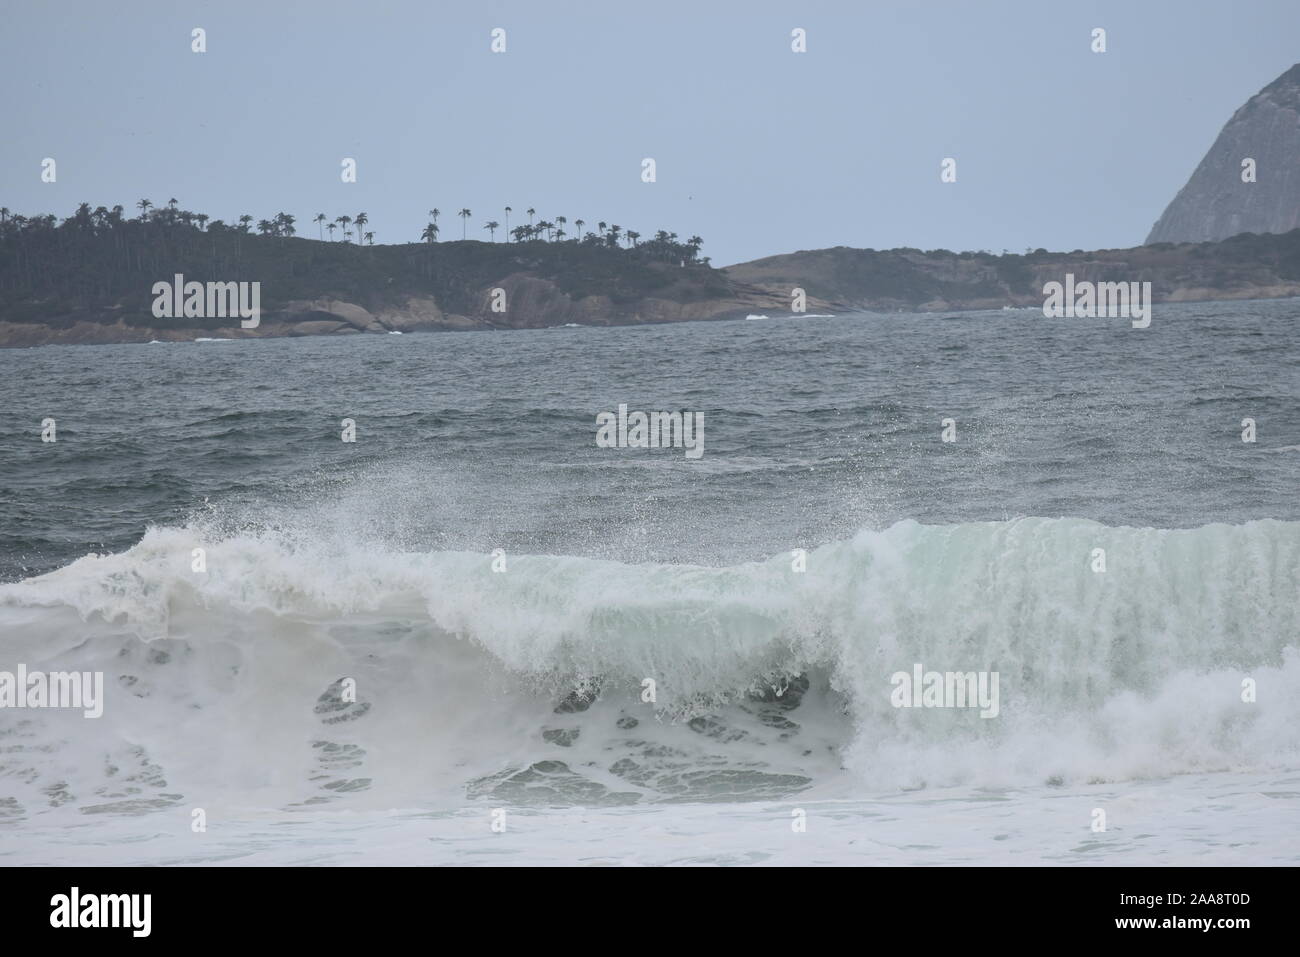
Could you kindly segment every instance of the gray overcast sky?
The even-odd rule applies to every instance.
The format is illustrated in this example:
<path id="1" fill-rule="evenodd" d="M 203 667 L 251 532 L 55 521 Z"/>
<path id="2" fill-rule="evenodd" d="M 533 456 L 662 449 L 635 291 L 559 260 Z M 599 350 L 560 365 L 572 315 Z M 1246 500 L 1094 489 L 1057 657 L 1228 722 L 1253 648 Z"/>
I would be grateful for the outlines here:
<path id="1" fill-rule="evenodd" d="M 461 237 L 460 207 L 471 207 L 470 237 L 488 239 L 481 225 L 513 206 L 512 227 L 532 205 L 541 215 L 701 235 L 715 264 L 833 245 L 1003 250 L 1120 247 L 1139 243 L 1238 105 L 1300 59 L 1299 0 L 1123 0 L 1114 3 L 1049 0 L 790 0 L 391 2 L 6 0 L 0 54 L 4 98 L 0 202 L 17 212 L 68 215 L 78 202 L 129 208 L 142 196 L 230 220 L 245 212 L 262 219 L 282 209 L 297 216 L 300 235 L 316 236 L 312 216 L 368 213 L 378 243 L 414 241 L 436 205 L 445 240 Z M 340 160 L 349 155 L 358 161 L 358 183 L 340 182 Z M 940 183 L 939 162 L 957 158 L 958 182 Z M 1094 26 L 1108 31 L 1108 53 L 1089 51 Z M 507 30 L 507 53 L 488 51 L 493 27 Z M 808 53 L 791 53 L 790 31 L 807 29 Z M 208 53 L 191 53 L 190 30 L 207 30 Z M 56 158 L 58 183 L 40 182 L 40 162 Z M 641 182 L 642 157 L 657 160 L 658 182 Z"/>

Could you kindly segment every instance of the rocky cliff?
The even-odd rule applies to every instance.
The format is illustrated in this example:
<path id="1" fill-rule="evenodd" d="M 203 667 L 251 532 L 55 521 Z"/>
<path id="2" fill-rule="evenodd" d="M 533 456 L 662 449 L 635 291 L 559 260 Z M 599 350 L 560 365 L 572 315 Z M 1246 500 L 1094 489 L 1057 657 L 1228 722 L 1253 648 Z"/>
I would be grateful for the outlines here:
<path id="1" fill-rule="evenodd" d="M 1205 157 L 1153 227 L 1146 243 L 1216 241 L 1242 233 L 1285 233 L 1300 226 L 1300 64 L 1296 65 L 1255 95 L 1232 116 Z M 1254 182 L 1243 181 L 1243 161 L 1254 160 Z"/>

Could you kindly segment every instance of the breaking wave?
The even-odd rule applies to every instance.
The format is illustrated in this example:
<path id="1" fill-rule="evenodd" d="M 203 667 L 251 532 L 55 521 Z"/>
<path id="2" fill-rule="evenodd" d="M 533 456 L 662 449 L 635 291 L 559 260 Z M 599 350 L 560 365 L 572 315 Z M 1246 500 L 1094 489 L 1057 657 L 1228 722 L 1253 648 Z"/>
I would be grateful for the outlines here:
<path id="1" fill-rule="evenodd" d="M 0 667 L 105 672 L 105 714 L 94 721 L 64 710 L 0 710 L 0 818 L 22 818 L 69 808 L 85 813 L 140 813 L 176 805 L 437 807 L 471 798 L 513 803 L 586 804 L 773 798 L 808 792 L 825 797 L 962 784 L 995 787 L 1135 779 L 1185 773 L 1296 765 L 1300 750 L 1300 523 L 1269 520 L 1171 530 L 1105 526 L 1085 519 L 1027 519 L 930 527 L 910 521 L 796 554 L 730 567 L 624 563 L 584 557 L 399 552 L 270 531 L 219 534 L 206 527 L 154 528 L 125 553 L 88 556 L 49 574 L 0 587 Z M 894 708 L 890 675 L 917 665 L 941 671 L 999 673 L 1000 711 L 990 720 L 973 709 Z"/>

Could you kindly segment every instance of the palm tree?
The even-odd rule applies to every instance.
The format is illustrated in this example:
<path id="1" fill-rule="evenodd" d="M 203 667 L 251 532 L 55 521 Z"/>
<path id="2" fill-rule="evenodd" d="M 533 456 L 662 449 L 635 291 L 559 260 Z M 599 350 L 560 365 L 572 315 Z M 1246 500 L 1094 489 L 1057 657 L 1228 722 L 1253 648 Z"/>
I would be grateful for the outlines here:
<path id="1" fill-rule="evenodd" d="M 322 241 L 323 239 L 323 224 L 325 223 L 327 216 L 323 213 L 319 213 L 314 219 L 318 224 L 318 228 Z"/>
<path id="2" fill-rule="evenodd" d="M 597 225 L 599 233 L 602 237 L 604 235 L 607 227 L 607 223 L 603 221 L 599 221 Z"/>
<path id="3" fill-rule="evenodd" d="M 197 214 L 194 218 L 198 223 L 199 229 L 203 231 L 210 217 L 206 214 Z"/>
<path id="4" fill-rule="evenodd" d="M 369 221 L 366 212 L 361 212 L 357 214 L 354 222 L 357 227 L 357 233 L 359 240 L 362 238 L 362 227 Z"/>
<path id="5" fill-rule="evenodd" d="M 630 246 L 635 246 L 637 241 L 640 237 L 640 233 L 629 229 L 625 234 Z"/>
<path id="6" fill-rule="evenodd" d="M 581 219 L 575 219 L 575 226 L 577 230 L 577 234 L 576 239 L 581 240 L 582 236 L 582 228 L 585 224 L 585 221 Z"/>
<path id="7" fill-rule="evenodd" d="M 429 214 L 433 223 L 436 224 L 438 217 L 440 214 L 440 210 L 436 208 L 429 210 Z"/>
<path id="8" fill-rule="evenodd" d="M 531 227 L 532 221 L 535 214 L 535 208 L 530 208 L 525 211 L 529 217 L 529 223 Z"/>
<path id="9" fill-rule="evenodd" d="M 334 233 L 337 227 L 336 223 L 332 222 L 326 226 L 330 233 L 331 238 L 330 242 L 334 240 Z"/>
<path id="10" fill-rule="evenodd" d="M 245 233 L 249 232 L 249 227 L 253 220 L 252 216 L 248 214 L 244 214 L 239 217 L 239 221 L 242 231 Z"/>
<path id="11" fill-rule="evenodd" d="M 507 238 L 507 243 L 509 240 L 509 236 L 510 232 L 509 227 L 509 216 L 512 211 L 512 207 L 508 206 L 504 208 L 505 216 L 505 230 Z"/>
<path id="12" fill-rule="evenodd" d="M 458 214 L 463 220 L 463 239 L 467 239 L 467 220 L 472 214 L 471 210 L 467 208 L 462 208 Z"/>
<path id="13" fill-rule="evenodd" d="M 136 205 L 141 211 L 140 220 L 145 220 L 149 209 L 153 206 L 152 202 L 147 199 L 140 199 Z"/>
<path id="14" fill-rule="evenodd" d="M 556 222 L 561 228 L 557 230 L 557 240 L 563 233 L 562 227 L 568 222 L 567 218 L 563 216 L 556 216 Z"/>
<path id="15" fill-rule="evenodd" d="M 436 241 L 438 230 L 436 223 L 430 223 L 425 228 L 420 238 L 430 244 Z"/>
<path id="16" fill-rule="evenodd" d="M 490 231 L 490 235 L 493 242 L 495 241 L 495 229 L 500 227 L 500 223 L 495 221 L 491 221 L 484 225 L 484 228 Z"/>
<path id="17" fill-rule="evenodd" d="M 369 245 L 373 246 L 373 238 L 374 234 L 372 230 L 365 233 L 365 238 Z"/>
<path id="18" fill-rule="evenodd" d="M 350 236 L 347 226 L 353 221 L 351 216 L 344 215 L 343 216 L 337 217 L 335 221 L 343 227 L 343 241 L 346 242 Z"/>

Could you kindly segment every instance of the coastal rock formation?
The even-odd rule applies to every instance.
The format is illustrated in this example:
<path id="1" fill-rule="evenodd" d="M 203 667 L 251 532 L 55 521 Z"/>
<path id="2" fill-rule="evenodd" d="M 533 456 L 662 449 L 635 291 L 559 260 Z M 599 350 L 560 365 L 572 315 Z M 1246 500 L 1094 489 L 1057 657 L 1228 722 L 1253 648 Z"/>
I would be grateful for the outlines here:
<path id="1" fill-rule="evenodd" d="M 193 340 L 527 329 L 572 325 L 608 326 L 786 315 L 793 318 L 796 290 L 803 290 L 808 317 L 854 311 L 919 312 L 1043 306 L 1045 284 L 1064 280 L 1150 282 L 1154 302 L 1300 296 L 1300 231 L 1279 235 L 1241 234 L 1217 243 L 1148 245 L 1130 249 L 1058 252 L 1040 249 L 1021 255 L 910 249 L 877 250 L 840 247 L 770 257 L 721 269 L 637 261 L 625 251 L 536 243 L 530 248 L 476 242 L 426 246 L 354 247 L 296 239 L 244 236 L 247 273 L 259 277 L 263 294 L 259 325 L 245 329 L 238 318 L 158 317 L 151 311 L 152 272 L 197 274 L 198 262 L 174 259 L 124 279 L 110 267 L 114 236 L 67 236 L 65 249 L 40 230 L 27 239 L 50 242 L 30 258 L 11 241 L 8 280 L 0 282 L 0 293 L 47 272 L 45 286 L 21 296 L 0 296 L 0 348 L 64 344 L 175 342 Z M 0 242 L 0 281 L 5 278 L 4 242 Z"/>
<path id="2" fill-rule="evenodd" d="M 1255 95 L 1232 116 L 1205 157 L 1153 227 L 1146 243 L 1218 241 L 1242 233 L 1285 233 L 1300 226 L 1300 64 L 1296 65 Z M 1243 182 L 1243 160 L 1254 160 L 1254 182 Z"/>

